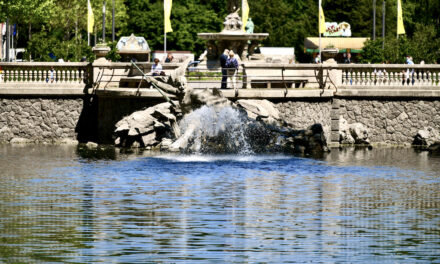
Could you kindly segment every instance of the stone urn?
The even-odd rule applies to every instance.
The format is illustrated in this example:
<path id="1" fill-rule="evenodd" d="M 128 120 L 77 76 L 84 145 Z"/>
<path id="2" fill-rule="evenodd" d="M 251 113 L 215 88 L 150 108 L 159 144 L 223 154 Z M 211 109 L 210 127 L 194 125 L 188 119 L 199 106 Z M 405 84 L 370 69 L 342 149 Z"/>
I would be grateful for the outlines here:
<path id="1" fill-rule="evenodd" d="M 334 59 L 336 57 L 339 52 L 339 49 L 335 48 L 326 48 L 322 50 L 322 55 L 325 62 L 325 60 Z"/>
<path id="2" fill-rule="evenodd" d="M 101 60 L 106 58 L 104 57 L 109 53 L 111 49 L 105 44 L 99 44 L 92 48 L 92 50 L 95 55 L 97 60 Z"/>

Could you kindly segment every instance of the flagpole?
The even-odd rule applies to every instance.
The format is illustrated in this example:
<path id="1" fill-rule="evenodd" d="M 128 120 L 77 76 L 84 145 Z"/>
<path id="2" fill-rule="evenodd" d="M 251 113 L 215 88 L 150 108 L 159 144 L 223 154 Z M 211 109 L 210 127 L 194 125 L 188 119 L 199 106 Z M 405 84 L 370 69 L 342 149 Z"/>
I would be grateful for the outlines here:
<path id="1" fill-rule="evenodd" d="M 321 15 L 319 14 L 318 28 L 319 36 L 319 60 L 320 64 L 322 62 L 321 53 L 322 53 L 321 50 L 321 34 L 320 29 L 321 23 L 320 19 L 321 21 Z M 319 9 L 317 10 L 320 10 L 322 4 L 322 0 L 319 0 Z"/>
<path id="2" fill-rule="evenodd" d="M 115 40 L 115 0 L 113 0 L 112 5 L 112 42 L 116 41 Z"/>
<path id="3" fill-rule="evenodd" d="M 164 1 L 164 52 L 166 57 L 167 44 L 166 46 L 167 42 L 167 38 L 166 27 L 165 25 L 166 25 L 165 19 L 166 21 L 165 7 L 166 9 L 165 4 L 165 0 Z"/>
<path id="4" fill-rule="evenodd" d="M 398 29 L 399 19 L 399 1 L 396 1 L 397 5 L 397 29 Z M 396 32 L 397 38 L 398 40 L 399 37 L 398 30 Z"/>
<path id="5" fill-rule="evenodd" d="M 102 43 L 105 43 L 105 17 L 106 13 L 105 15 L 106 9 L 106 1 L 104 0 L 103 5 L 103 27 L 102 31 L 103 29 L 102 36 Z"/>

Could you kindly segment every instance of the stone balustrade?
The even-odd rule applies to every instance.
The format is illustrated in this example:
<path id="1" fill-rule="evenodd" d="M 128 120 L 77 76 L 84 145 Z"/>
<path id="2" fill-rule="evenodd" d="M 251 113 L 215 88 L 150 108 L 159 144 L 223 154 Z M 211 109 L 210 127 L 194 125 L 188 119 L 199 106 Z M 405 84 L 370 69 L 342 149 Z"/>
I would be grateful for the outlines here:
<path id="1" fill-rule="evenodd" d="M 440 65 L 368 64 L 300 64 L 261 63 L 248 62 L 241 64 L 237 77 L 237 88 L 280 88 L 284 89 L 297 88 L 334 88 L 338 90 L 429 90 L 440 91 Z M 140 74 L 128 63 L 110 63 L 106 61 L 91 64 L 86 62 L 82 63 L 25 62 L 21 63 L 0 63 L 0 87 L 41 87 L 47 85 L 51 87 L 76 87 L 96 84 L 97 88 L 119 87 L 126 88 L 125 83 L 139 82 Z M 187 73 L 192 75 L 187 75 L 191 88 L 219 88 L 221 83 L 221 69 L 206 69 L 192 68 Z M 169 74 L 177 69 L 186 68 L 187 62 L 175 64 L 163 64 L 164 73 Z M 138 63 L 144 72 L 149 72 L 152 63 Z M 197 71 L 197 78 L 192 77 L 193 71 Z M 213 71 L 217 71 L 218 75 L 213 75 Z"/>
<path id="2" fill-rule="evenodd" d="M 22 63 L 0 63 L 1 70 L 0 79 L 0 83 L 5 84 L 42 84 L 46 83 L 65 84 L 83 84 L 88 82 L 88 67 L 89 63 L 62 63 L 40 62 L 37 63 L 33 62 L 24 62 Z"/>
<path id="3" fill-rule="evenodd" d="M 337 68 L 342 71 L 341 78 L 340 88 L 354 89 L 358 88 L 365 89 L 385 89 L 388 87 L 399 87 L 402 89 L 412 89 L 416 88 L 421 89 L 433 88 L 437 90 L 440 88 L 440 65 L 406 65 L 394 64 L 390 65 L 384 64 L 371 64 L 366 65 L 360 64 L 351 64 L 347 65 L 338 65 Z"/>

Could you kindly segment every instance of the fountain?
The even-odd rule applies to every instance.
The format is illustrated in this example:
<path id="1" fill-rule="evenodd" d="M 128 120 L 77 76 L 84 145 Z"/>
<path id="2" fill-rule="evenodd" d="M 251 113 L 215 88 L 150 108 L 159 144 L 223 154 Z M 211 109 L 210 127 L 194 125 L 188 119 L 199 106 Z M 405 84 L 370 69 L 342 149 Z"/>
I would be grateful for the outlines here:
<path id="1" fill-rule="evenodd" d="M 115 137 L 115 145 L 122 147 L 140 147 L 150 149 L 178 152 L 197 153 L 232 153 L 241 154 L 282 152 L 293 153 L 321 153 L 328 150 L 322 126 L 317 124 L 303 130 L 295 130 L 291 128 L 281 119 L 280 114 L 272 102 L 265 100 L 238 100 L 234 103 L 223 97 L 221 91 L 216 89 L 191 89 L 188 85 L 184 76 L 174 73 L 169 78 L 145 76 L 145 81 L 161 90 L 162 93 L 173 100 L 138 111 L 124 118 L 116 124 Z"/>
<path id="2" fill-rule="evenodd" d="M 218 60 L 219 56 L 223 53 L 224 49 L 232 50 L 237 54 L 238 54 L 242 61 L 247 60 L 248 56 L 253 54 L 254 50 L 262 40 L 266 39 L 270 35 L 267 33 L 248 33 L 244 31 L 243 22 L 238 13 L 240 9 L 231 8 L 235 5 L 234 1 L 229 0 L 228 3 L 230 14 L 226 16 L 224 23 L 223 21 L 224 29 L 218 33 L 198 33 L 198 37 L 207 41 L 207 56 L 209 60 Z"/>

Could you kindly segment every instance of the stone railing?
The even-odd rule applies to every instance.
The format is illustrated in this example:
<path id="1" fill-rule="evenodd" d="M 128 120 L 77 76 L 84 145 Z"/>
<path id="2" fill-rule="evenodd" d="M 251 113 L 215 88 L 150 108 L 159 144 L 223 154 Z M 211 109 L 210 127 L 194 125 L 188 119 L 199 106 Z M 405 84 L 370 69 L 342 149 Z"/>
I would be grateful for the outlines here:
<path id="1" fill-rule="evenodd" d="M 362 64 L 339 64 L 336 68 L 340 71 L 339 80 L 341 88 L 354 89 L 384 89 L 393 87 L 393 89 L 398 87 L 401 89 L 440 89 L 440 65 L 410 65 L 392 64 L 370 64 L 366 65 Z"/>
<path id="2" fill-rule="evenodd" d="M 89 63 L 69 63 L 71 62 L 63 63 L 41 62 L 25 62 L 21 63 L 0 63 L 1 70 L 0 79 L 0 86 L 6 84 L 64 84 L 66 85 L 73 84 L 77 86 L 79 84 L 84 85 L 89 82 Z"/>

